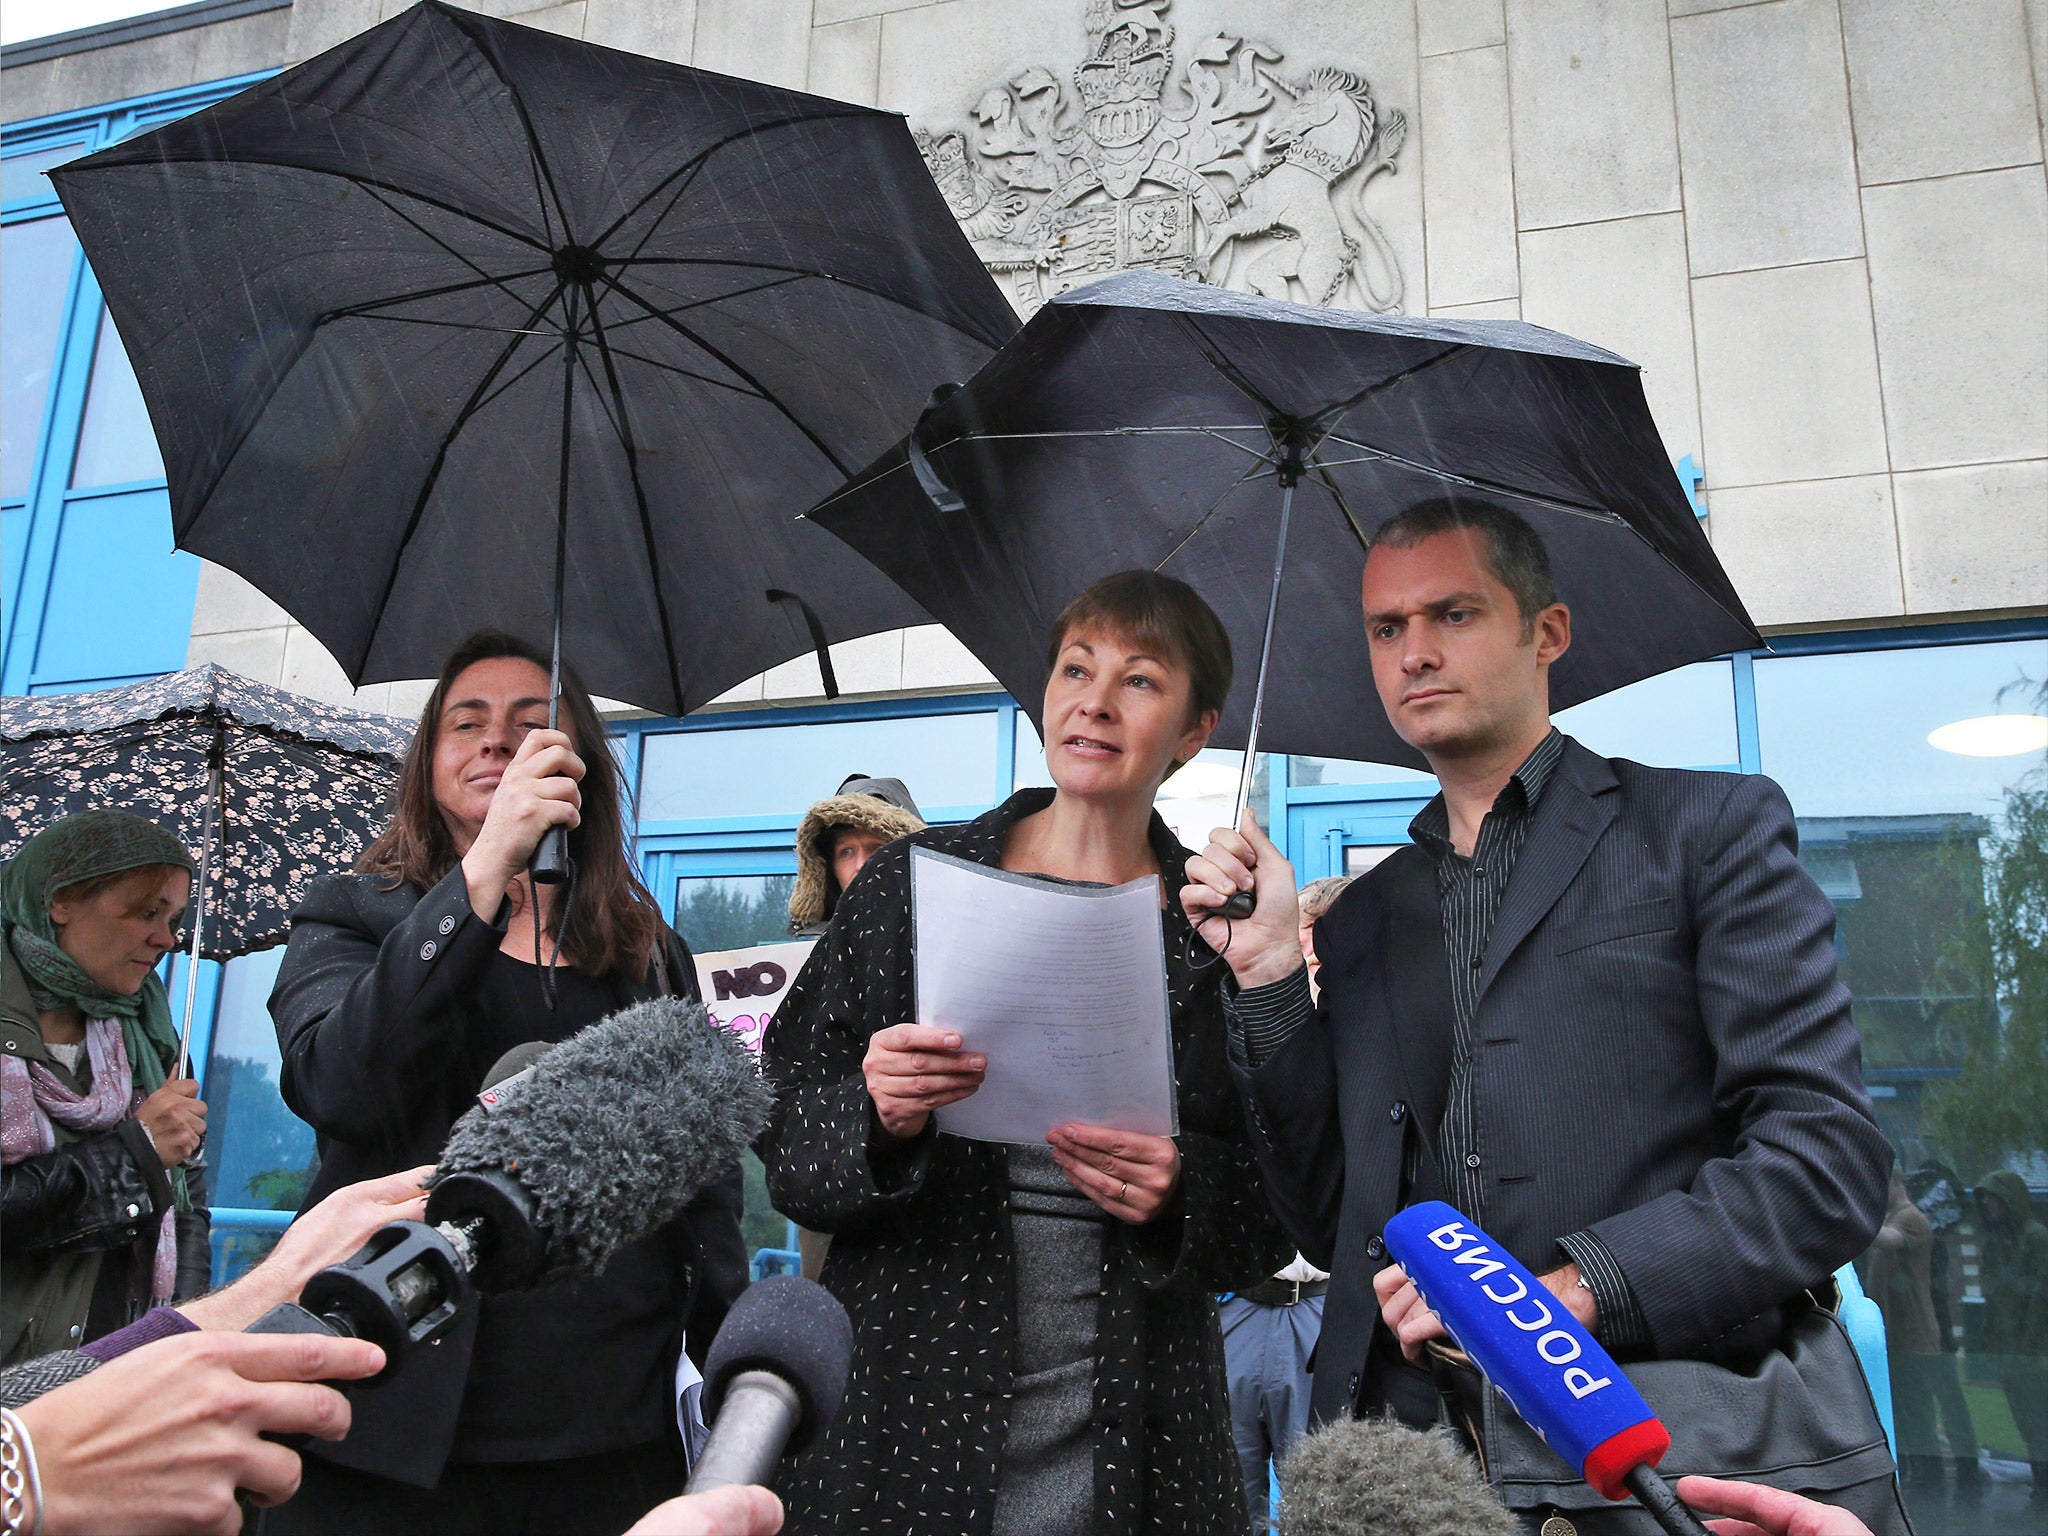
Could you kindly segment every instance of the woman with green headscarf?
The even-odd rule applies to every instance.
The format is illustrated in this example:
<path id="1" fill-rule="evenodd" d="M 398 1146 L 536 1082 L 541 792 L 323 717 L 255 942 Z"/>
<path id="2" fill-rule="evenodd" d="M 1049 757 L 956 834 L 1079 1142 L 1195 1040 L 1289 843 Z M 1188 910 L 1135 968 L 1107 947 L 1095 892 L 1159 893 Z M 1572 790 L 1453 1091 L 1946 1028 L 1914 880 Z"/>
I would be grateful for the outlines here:
<path id="1" fill-rule="evenodd" d="M 0 1363 L 9 1364 L 91 1340 L 130 1323 L 151 1305 L 195 1295 L 207 1283 L 208 1225 L 179 1164 L 199 1146 L 206 1112 L 190 1080 L 166 1081 L 179 1049 L 165 989 L 154 968 L 170 947 L 190 894 L 193 860 L 174 836 L 140 817 L 107 810 L 67 818 L 30 839 L 0 872 L 0 1284 Z"/>

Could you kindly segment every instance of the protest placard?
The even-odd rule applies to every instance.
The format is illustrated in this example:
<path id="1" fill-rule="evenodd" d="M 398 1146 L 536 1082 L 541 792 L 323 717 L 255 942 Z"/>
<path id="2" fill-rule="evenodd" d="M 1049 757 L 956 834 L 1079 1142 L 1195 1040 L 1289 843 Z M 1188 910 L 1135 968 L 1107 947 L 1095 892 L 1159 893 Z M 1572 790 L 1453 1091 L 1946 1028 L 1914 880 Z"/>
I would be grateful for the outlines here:
<path id="1" fill-rule="evenodd" d="M 748 1048 L 758 1053 L 773 1015 L 813 948 L 815 939 L 765 944 L 695 955 L 697 974 L 705 1006 L 714 1023 L 733 1031 Z"/>

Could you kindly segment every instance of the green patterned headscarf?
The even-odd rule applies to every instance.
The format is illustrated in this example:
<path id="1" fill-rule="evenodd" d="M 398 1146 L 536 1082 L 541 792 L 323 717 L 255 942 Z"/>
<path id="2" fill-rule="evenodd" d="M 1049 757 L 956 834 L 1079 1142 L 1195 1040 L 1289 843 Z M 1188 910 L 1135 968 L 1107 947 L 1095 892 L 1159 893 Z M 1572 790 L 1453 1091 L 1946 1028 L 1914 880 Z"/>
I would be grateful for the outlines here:
<path id="1" fill-rule="evenodd" d="M 193 872 L 194 861 L 177 837 L 144 818 L 120 811 L 95 811 L 68 817 L 32 837 L 0 870 L 0 931 L 25 975 L 33 1001 L 39 1011 L 75 1005 L 89 1018 L 118 1019 L 135 1084 L 146 1096 L 162 1086 L 177 1058 L 178 1036 L 172 1026 L 168 996 L 162 980 L 152 971 L 135 994 L 115 994 L 100 986 L 62 948 L 49 912 L 52 895 L 81 882 L 140 868 L 167 865 Z M 172 1169 L 171 1178 L 181 1210 L 189 1207 L 182 1170 Z"/>

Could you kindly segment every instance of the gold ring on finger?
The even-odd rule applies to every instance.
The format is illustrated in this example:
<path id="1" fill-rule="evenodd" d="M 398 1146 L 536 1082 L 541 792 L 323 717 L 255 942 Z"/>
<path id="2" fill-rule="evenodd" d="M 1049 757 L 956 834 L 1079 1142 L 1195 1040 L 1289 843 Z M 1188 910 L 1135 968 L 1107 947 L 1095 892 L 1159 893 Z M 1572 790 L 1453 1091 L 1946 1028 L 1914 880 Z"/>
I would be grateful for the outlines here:
<path id="1" fill-rule="evenodd" d="M 1120 1185 L 1119 1193 L 1117 1198 L 1120 1202 L 1125 1200 L 1128 1197 L 1129 1183 L 1126 1179 Z"/>

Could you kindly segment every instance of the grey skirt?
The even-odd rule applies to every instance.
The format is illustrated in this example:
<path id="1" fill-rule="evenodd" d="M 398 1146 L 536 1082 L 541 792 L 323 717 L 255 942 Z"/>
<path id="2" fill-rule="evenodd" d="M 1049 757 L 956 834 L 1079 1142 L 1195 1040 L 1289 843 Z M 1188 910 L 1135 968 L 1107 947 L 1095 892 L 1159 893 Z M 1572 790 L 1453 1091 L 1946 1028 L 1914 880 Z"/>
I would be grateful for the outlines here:
<path id="1" fill-rule="evenodd" d="M 1094 1409 L 1098 1316 L 1102 1287 L 1104 1212 L 1072 1187 L 1046 1147 L 1012 1146 L 1008 1155 L 1009 1204 L 1013 1230 L 1016 1312 L 1011 1401 L 995 1496 L 992 1536 L 1088 1536 L 1094 1525 Z"/>

